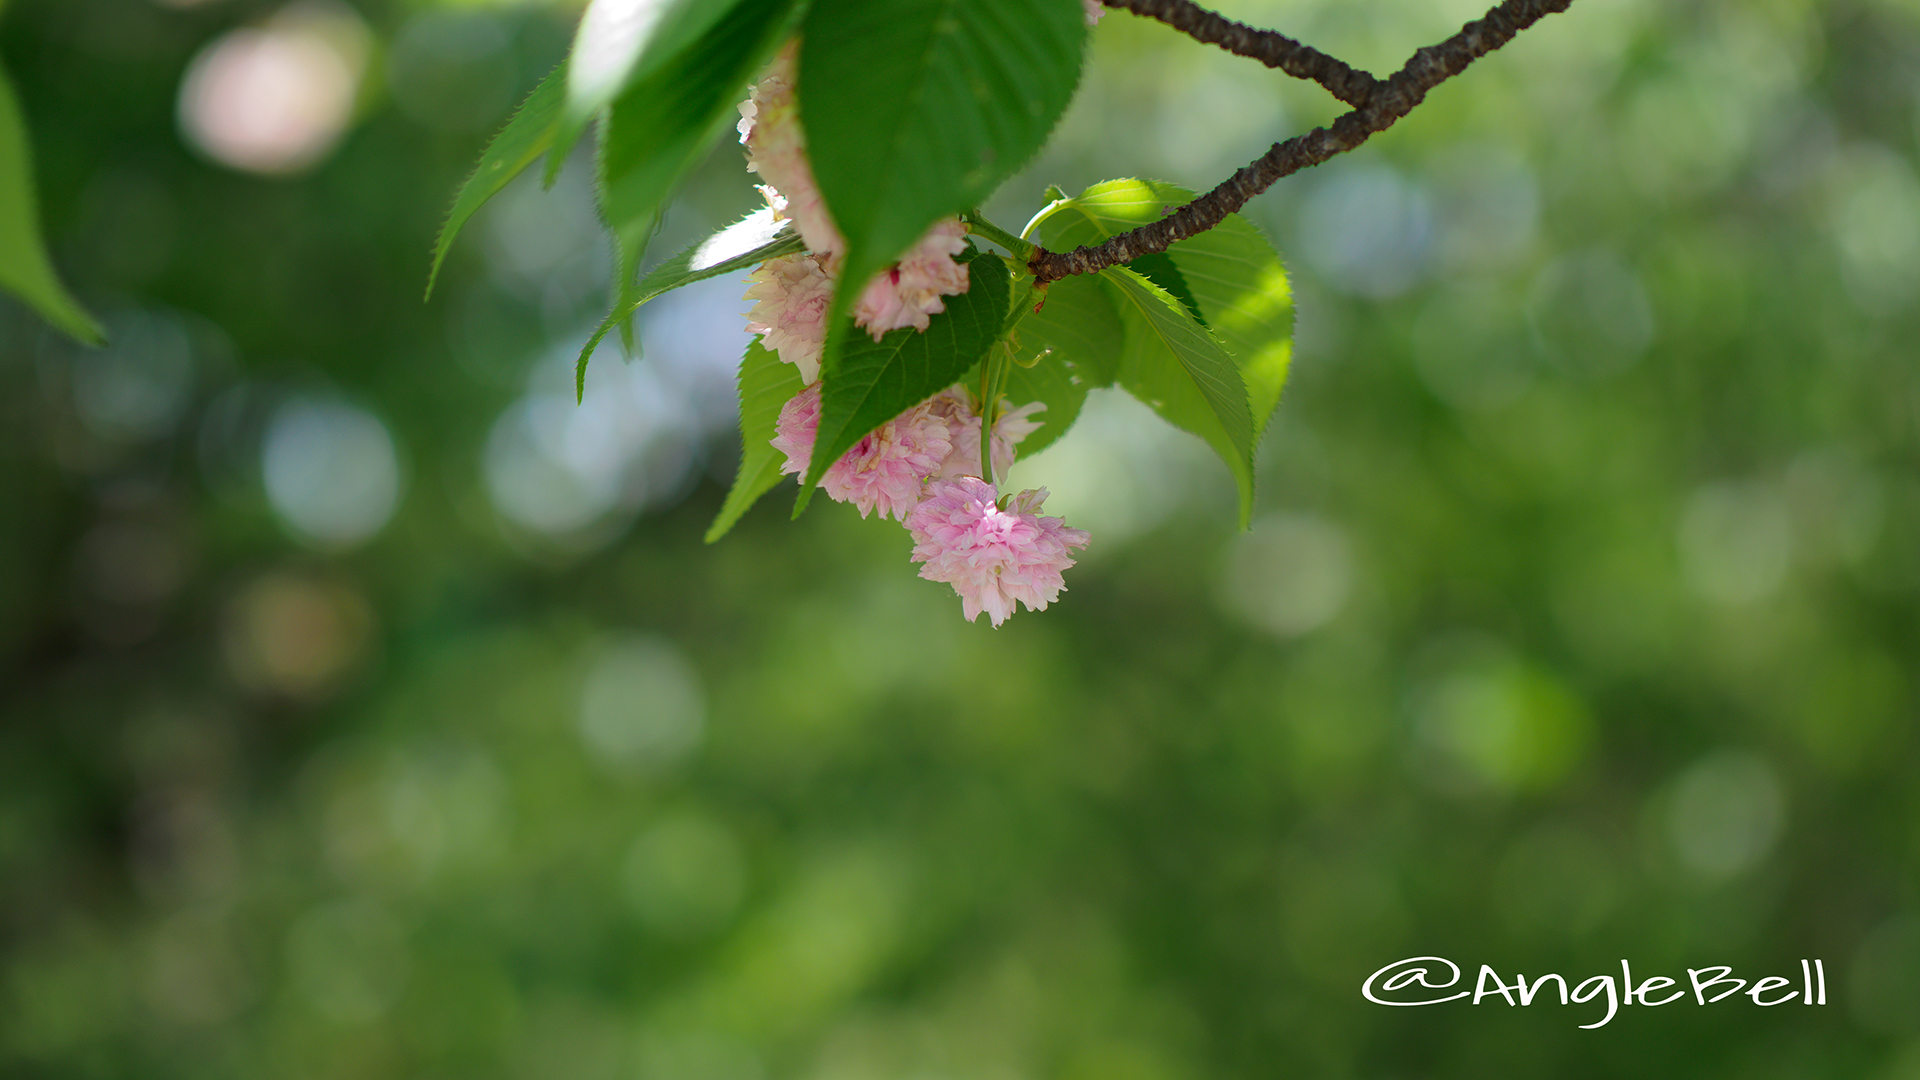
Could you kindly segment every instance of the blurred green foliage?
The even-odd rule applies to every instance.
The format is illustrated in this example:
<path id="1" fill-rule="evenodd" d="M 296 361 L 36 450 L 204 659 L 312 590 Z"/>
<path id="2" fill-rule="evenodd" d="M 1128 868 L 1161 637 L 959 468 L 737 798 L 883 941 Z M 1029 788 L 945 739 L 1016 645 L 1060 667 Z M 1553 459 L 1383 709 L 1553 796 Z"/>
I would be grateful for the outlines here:
<path id="1" fill-rule="evenodd" d="M 322 158 L 278 177 L 232 171 L 192 148 L 175 116 L 188 61 L 224 33 L 274 16 L 268 3 L 16 0 L 0 24 L 0 58 L 20 92 L 55 261 L 114 342 L 83 351 L 7 301 L 0 318 L 0 1073 L 25 1077 L 1099 1078 L 1322 1076 L 1920 1077 L 1920 748 L 1914 736 L 1920 481 L 1916 466 L 1920 8 L 1896 2 L 1582 0 L 1476 66 L 1358 154 L 1286 181 L 1248 209 L 1289 258 L 1300 320 L 1292 383 L 1265 447 L 1255 530 L 1230 533 L 1232 493 L 1199 444 L 1098 393 L 1072 435 L 1017 470 L 1095 538 L 1059 605 L 993 632 L 912 571 L 902 531 L 828 505 L 793 523 L 771 498 L 717 546 L 701 545 L 737 453 L 724 422 L 688 433 L 648 412 L 648 385 L 706 401 L 674 350 L 740 308 L 663 308 L 642 321 L 646 354 L 570 401 L 568 362 L 607 302 L 580 160 L 552 194 L 512 187 L 453 249 L 432 305 L 418 303 L 436 225 L 486 134 L 566 50 L 568 17 L 543 8 L 365 3 L 370 42 L 350 129 Z M 1043 188 L 1138 174 L 1205 188 L 1275 140 L 1335 114 L 1323 94 L 1120 14 L 1096 29 L 1089 75 L 1055 144 L 988 209 L 1005 222 L 1038 209 Z M 1831 1006 L 1627 1008 L 1602 1030 L 1580 1006 L 1379 1008 L 1358 994 L 1369 971 L 1423 953 L 1512 972 L 1669 974 L 1717 963 L 1750 977 L 1825 959 Z M 1223 6 L 1379 72 L 1478 13 L 1467 3 L 1244 1 Z M 736 147 L 717 147 L 655 245 L 671 252 L 752 203 Z M 629 436 L 635 449 L 605 491 L 597 453 Z"/>

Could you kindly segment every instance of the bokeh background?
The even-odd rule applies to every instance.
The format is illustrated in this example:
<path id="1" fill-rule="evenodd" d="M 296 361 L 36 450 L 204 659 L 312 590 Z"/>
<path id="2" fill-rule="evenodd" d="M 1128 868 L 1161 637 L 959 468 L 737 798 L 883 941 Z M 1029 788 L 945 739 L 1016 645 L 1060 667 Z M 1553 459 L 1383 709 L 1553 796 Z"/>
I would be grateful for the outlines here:
<path id="1" fill-rule="evenodd" d="M 1359 153 L 1283 182 L 1248 209 L 1289 260 L 1299 312 L 1294 378 L 1261 458 L 1257 527 L 1236 536 L 1225 470 L 1126 399 L 1096 399 L 1070 439 L 1018 469 L 1094 540 L 1053 610 L 968 626 L 947 588 L 916 579 L 903 530 L 824 503 L 792 523 L 783 487 L 717 546 L 700 543 L 734 467 L 731 368 L 745 342 L 736 280 L 669 295 L 641 316 L 642 360 L 602 351 L 576 408 L 568 368 L 608 293 L 584 154 L 550 191 L 512 186 L 463 235 L 431 303 L 420 302 L 432 233 L 488 133 L 565 51 L 577 7 L 402 2 L 12 0 L 0 22 L 0 54 L 28 113 L 50 241 L 66 278 L 112 329 L 109 347 L 81 350 L 0 299 L 0 1073 L 13 1077 L 1126 1080 L 1276 1077 L 1920 1077 L 1920 747 L 1914 731 L 1919 535 L 1920 5 L 1892 0 L 1581 0 L 1472 69 Z M 990 209 L 1017 229 L 1047 185 L 1143 174 L 1205 188 L 1277 139 L 1336 115 L 1325 94 L 1122 14 L 1094 32 L 1088 76 L 1055 143 Z M 1423 953 L 1512 972 L 1669 974 L 1720 963 L 1749 978 L 1824 959 L 1831 1005 L 1631 1008 L 1597 1031 L 1598 1006 L 1378 1008 L 1358 992 L 1374 968 Z M 1478 13 L 1474 0 L 1232 0 L 1221 6 L 1381 73 Z M 665 221 L 655 252 L 670 252 L 752 204 L 738 147 L 720 146 Z"/>

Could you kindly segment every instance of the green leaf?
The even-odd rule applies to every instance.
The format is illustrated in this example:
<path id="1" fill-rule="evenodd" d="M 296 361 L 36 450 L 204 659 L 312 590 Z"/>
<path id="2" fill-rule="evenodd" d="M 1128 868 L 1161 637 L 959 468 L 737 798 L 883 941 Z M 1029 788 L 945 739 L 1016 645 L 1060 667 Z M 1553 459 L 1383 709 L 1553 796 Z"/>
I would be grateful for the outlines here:
<path id="1" fill-rule="evenodd" d="M 569 57 L 564 108 L 556 132 L 560 151 L 549 164 L 545 183 L 551 186 L 563 159 L 601 109 L 641 83 L 656 79 L 668 65 L 683 61 L 685 53 L 697 43 L 713 37 L 710 32 L 750 0 L 592 0 L 583 13 Z M 743 39 L 738 46 L 742 51 L 751 50 L 752 43 Z"/>
<path id="2" fill-rule="evenodd" d="M 1216 227 L 1174 245 L 1164 256 L 1177 269 L 1185 294 L 1162 277 L 1151 256 L 1135 261 L 1132 267 L 1190 304 L 1233 356 L 1246 385 L 1257 443 L 1279 401 L 1290 363 L 1292 314 L 1290 288 L 1279 255 L 1254 225 L 1236 213 Z M 1104 182 L 1049 208 L 1039 227 L 1041 241 L 1051 250 L 1063 251 L 1103 241 L 1114 235 L 1154 221 L 1196 197 L 1190 190 L 1159 182 L 1127 179 Z"/>
<path id="3" fill-rule="evenodd" d="M 795 510 L 796 517 L 805 507 L 814 488 L 831 464 L 877 427 L 958 380 L 993 345 L 1004 322 L 1010 300 L 1010 278 L 1005 262 L 997 257 L 981 257 L 969 263 L 970 288 L 964 294 L 945 298 L 945 312 L 932 316 L 926 332 L 904 328 L 887 333 L 877 342 L 847 319 L 841 330 L 847 346 L 836 354 L 829 354 L 823 363 L 821 412 L 812 459 Z"/>
<path id="4" fill-rule="evenodd" d="M 786 220 L 774 220 L 772 208 L 764 208 L 687 249 L 658 266 L 637 283 L 631 303 L 608 314 L 583 348 L 577 364 L 577 393 L 583 394 L 586 367 L 593 352 L 611 329 L 653 298 L 691 283 L 753 267 L 772 258 L 803 252 L 804 244 Z"/>
<path id="5" fill-rule="evenodd" d="M 1291 352 L 1292 310 L 1289 282 L 1276 251 L 1252 223 L 1235 214 L 1213 229 L 1176 245 L 1171 254 L 1208 326 L 1231 352 L 1246 386 L 1257 445 L 1279 403 L 1289 368 Z"/>
<path id="6" fill-rule="evenodd" d="M 0 72 L 0 288 L 19 296 L 52 324 L 79 341 L 97 345 L 105 343 L 102 329 L 65 289 L 51 265 L 39 233 L 37 203 L 33 185 L 30 149 L 26 129 L 12 90 L 4 74 Z"/>
<path id="7" fill-rule="evenodd" d="M 436 241 L 426 294 L 430 298 L 440 268 L 455 237 L 476 211 L 551 147 L 560 117 L 567 69 L 563 62 L 536 87 L 500 132 L 491 140 L 475 168 L 460 189 Z"/>
<path id="8" fill-rule="evenodd" d="M 1079 77 L 1086 31 L 1079 0 L 813 0 L 803 26 L 797 90 L 816 182 L 847 243 L 841 288 L 835 302 L 833 328 L 874 272 L 900 257 L 936 219 L 976 206 L 1041 148 L 1071 97 Z"/>
<path id="9" fill-rule="evenodd" d="M 636 70 L 631 85 L 613 101 L 602 130 L 598 174 L 600 211 L 614 238 L 617 265 L 615 311 L 631 310 L 637 296 L 636 270 L 664 206 L 684 177 L 703 161 L 721 133 L 731 128 L 748 83 L 788 33 L 796 0 L 737 0 L 717 7 L 721 16 L 705 25 L 706 33 L 670 56 Z"/>
<path id="10" fill-rule="evenodd" d="M 1077 276 L 1056 281 L 1045 290 L 1045 302 L 1039 312 L 1027 314 L 1017 327 L 1018 347 L 1024 359 L 1046 350 L 1048 354 L 1031 368 L 1014 367 L 1007 382 L 1007 397 L 1016 406 L 1040 400 L 1048 407 L 1035 417 L 1043 425 L 1021 442 L 1017 450 L 1023 458 L 1037 453 L 1063 435 L 1077 418 L 1089 388 L 1111 385 L 1118 371 L 1126 336 L 1108 291 L 1095 277 Z"/>
<path id="11" fill-rule="evenodd" d="M 758 337 L 748 345 L 739 373 L 740 415 L 742 454 L 736 479 L 725 500 L 722 509 L 704 536 L 708 544 L 723 537 L 765 492 L 776 486 L 782 477 L 783 454 L 771 446 L 781 408 L 804 388 L 797 366 L 780 361 L 777 354 L 764 348 Z"/>
<path id="12" fill-rule="evenodd" d="M 1172 424 L 1202 437 L 1227 463 L 1239 490 L 1241 528 L 1250 524 L 1253 498 L 1253 460 L 1254 428 L 1248 406 L 1247 389 L 1231 356 L 1208 328 L 1197 322 L 1177 298 L 1136 271 L 1116 266 L 1100 273 L 1115 300 L 1128 336 L 1117 381 Z"/>
<path id="13" fill-rule="evenodd" d="M 1155 283 L 1177 298 L 1195 319 L 1205 325 L 1207 320 L 1182 272 L 1169 254 L 1162 251 L 1141 255 L 1126 265 Z"/>

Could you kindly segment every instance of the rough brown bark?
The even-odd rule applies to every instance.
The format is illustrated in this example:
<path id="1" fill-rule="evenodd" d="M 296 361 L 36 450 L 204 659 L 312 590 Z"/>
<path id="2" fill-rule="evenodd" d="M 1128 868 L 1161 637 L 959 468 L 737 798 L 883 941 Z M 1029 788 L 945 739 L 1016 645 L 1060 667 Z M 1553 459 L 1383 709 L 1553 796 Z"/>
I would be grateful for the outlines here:
<path id="1" fill-rule="evenodd" d="M 1252 59 L 1297 78 L 1317 82 L 1340 100 L 1355 107 L 1364 107 L 1379 81 L 1368 72 L 1355 69 L 1337 59 L 1276 32 L 1247 26 L 1185 0 L 1103 0 L 1105 6 L 1156 19 L 1206 44 L 1213 44 L 1233 54 Z"/>
<path id="2" fill-rule="evenodd" d="M 1327 88 L 1338 96 L 1351 91 L 1360 103 L 1330 125 L 1279 143 L 1211 191 L 1156 222 L 1116 236 L 1103 243 L 1061 254 L 1038 248 L 1027 264 L 1041 285 L 1074 274 L 1091 273 L 1169 248 L 1173 243 L 1212 228 L 1279 179 L 1354 148 L 1410 112 L 1435 87 L 1548 14 L 1566 10 L 1573 0 L 1505 0 L 1447 40 L 1418 50 L 1401 70 L 1383 82 L 1276 34 L 1263 38 L 1267 32 L 1245 27 L 1182 0 L 1102 0 L 1109 6 L 1157 17 L 1203 41 L 1258 59 L 1275 56 L 1274 67 L 1328 84 L 1313 72 L 1325 73 L 1343 89 Z M 1361 77 L 1371 84 L 1360 92 Z"/>

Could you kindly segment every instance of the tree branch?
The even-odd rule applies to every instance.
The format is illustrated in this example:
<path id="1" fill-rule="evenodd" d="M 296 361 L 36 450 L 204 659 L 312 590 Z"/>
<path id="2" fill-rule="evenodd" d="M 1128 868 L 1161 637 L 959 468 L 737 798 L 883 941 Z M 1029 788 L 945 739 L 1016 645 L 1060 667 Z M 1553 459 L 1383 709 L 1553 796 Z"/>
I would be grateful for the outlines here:
<path id="1" fill-rule="evenodd" d="M 1205 44 L 1213 44 L 1233 54 L 1249 58 L 1294 77 L 1319 83 L 1338 99 L 1356 108 L 1364 107 L 1380 82 L 1372 75 L 1276 32 L 1252 27 L 1227 18 L 1187 0 L 1101 0 L 1107 7 L 1123 10 L 1163 22 Z"/>
<path id="2" fill-rule="evenodd" d="M 1475 59 L 1499 47 L 1547 14 L 1566 10 L 1573 0 L 1506 0 L 1444 42 L 1418 50 L 1400 71 L 1377 85 L 1362 105 L 1336 119 L 1329 128 L 1320 128 L 1272 146 L 1270 150 L 1211 191 L 1156 222 L 1113 237 L 1103 243 L 1062 254 L 1038 248 L 1027 264 L 1040 284 L 1128 263 L 1143 255 L 1162 252 L 1176 242 L 1212 228 L 1279 179 L 1361 145 L 1371 134 L 1385 129 L 1416 107 L 1433 88 L 1463 70 Z M 1112 6 L 1127 8 L 1173 6 L 1183 0 L 1105 0 Z"/>

